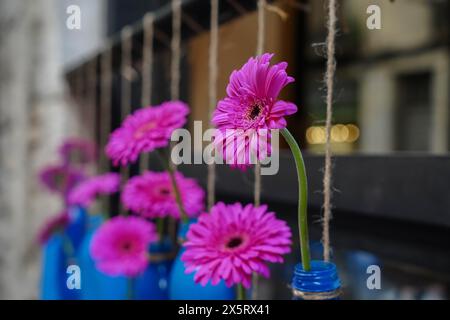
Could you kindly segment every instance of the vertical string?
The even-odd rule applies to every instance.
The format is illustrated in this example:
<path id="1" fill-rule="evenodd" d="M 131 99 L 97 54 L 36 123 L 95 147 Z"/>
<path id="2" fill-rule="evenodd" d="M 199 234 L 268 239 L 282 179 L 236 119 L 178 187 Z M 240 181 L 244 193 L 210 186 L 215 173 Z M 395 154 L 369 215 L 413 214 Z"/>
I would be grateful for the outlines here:
<path id="1" fill-rule="evenodd" d="M 91 139 L 95 141 L 97 130 L 96 112 L 97 104 L 97 59 L 95 58 L 89 63 L 88 70 L 88 81 L 89 83 L 87 92 L 88 100 L 88 107 L 90 108 L 89 112 L 91 123 L 90 122 L 91 130 Z"/>
<path id="2" fill-rule="evenodd" d="M 131 110 L 131 80 L 132 76 L 131 72 L 132 56 L 132 33 L 131 28 L 127 26 L 122 29 L 121 36 L 121 103 L 121 117 L 122 121 L 130 114 Z M 129 173 L 129 169 L 126 167 L 121 167 L 121 171 L 122 183 L 123 183 L 128 179 Z M 127 214 L 123 206 L 122 205 L 120 210 L 123 215 Z"/>
<path id="3" fill-rule="evenodd" d="M 142 107 L 151 105 L 152 97 L 152 84 L 153 62 L 153 53 L 154 31 L 154 17 L 153 13 L 148 13 L 144 16 L 143 23 L 143 31 L 144 35 L 143 42 L 143 48 L 142 71 L 142 88 L 141 103 Z"/>
<path id="4" fill-rule="evenodd" d="M 258 0 L 257 7 L 258 20 L 257 39 L 257 44 L 256 55 L 260 56 L 263 54 L 265 45 L 265 23 L 266 25 L 265 16 L 266 0 Z M 255 207 L 260 206 L 261 198 L 261 184 L 262 186 L 261 177 L 261 166 L 258 160 L 255 165 L 254 178 L 254 203 Z M 257 300 L 258 296 L 258 285 L 259 279 L 258 275 L 254 272 L 253 277 L 252 300 Z"/>
<path id="5" fill-rule="evenodd" d="M 262 55 L 264 50 L 265 44 L 265 23 L 266 25 L 265 16 L 266 0 L 258 0 L 258 19 L 257 42 L 257 48 L 256 53 L 258 56 Z M 261 196 L 261 166 L 258 161 L 255 166 L 255 171 L 254 194 L 254 205 L 259 207 Z"/>
<path id="6" fill-rule="evenodd" d="M 110 47 L 102 54 L 100 64 L 100 141 L 99 145 L 100 163 L 100 171 L 104 172 L 109 171 L 108 159 L 105 152 L 102 151 L 107 142 L 109 134 L 111 130 L 111 106 L 112 84 L 112 51 Z M 109 203 L 108 198 L 105 197 L 102 202 L 102 211 L 106 217 L 109 211 Z"/>
<path id="7" fill-rule="evenodd" d="M 180 69 L 181 61 L 181 25 L 182 19 L 181 4 L 181 0 L 172 0 L 171 4 L 172 10 L 172 27 L 171 50 L 171 81 L 170 88 L 171 100 L 174 101 L 179 100 L 180 96 Z M 169 233 L 174 241 L 176 241 L 176 231 L 177 225 L 175 219 L 169 219 Z M 169 161 L 170 169 L 175 171 L 177 167 L 176 166 L 173 161 Z M 171 143 L 171 147 L 174 145 Z"/>
<path id="8" fill-rule="evenodd" d="M 101 91 L 100 102 L 101 118 L 101 122 L 100 149 L 100 155 L 101 167 L 103 171 L 109 171 L 108 160 L 105 152 L 102 151 L 107 142 L 109 134 L 111 130 L 111 105 L 112 83 L 112 53 L 111 48 L 108 48 L 101 57 Z"/>
<path id="9" fill-rule="evenodd" d="M 336 11 L 336 0 L 329 0 L 328 7 L 328 21 L 327 26 L 328 32 L 327 41 L 327 67 L 325 77 L 327 91 L 326 100 L 326 136 L 325 159 L 325 170 L 323 180 L 324 204 L 323 229 L 322 238 L 324 249 L 324 261 L 330 261 L 330 244 L 329 227 L 331 216 L 331 198 L 332 194 L 331 185 L 332 168 L 331 157 L 331 143 L 330 138 L 331 134 L 332 110 L 334 84 L 334 79 L 336 67 L 335 52 L 336 22 L 337 22 Z"/>
<path id="10" fill-rule="evenodd" d="M 179 100 L 180 72 L 181 46 L 181 0 L 172 0 L 172 28 L 171 51 L 172 56 L 171 61 L 171 101 Z"/>
<path id="11" fill-rule="evenodd" d="M 152 85 L 153 63 L 153 53 L 154 33 L 154 17 L 153 13 L 148 13 L 144 16 L 143 23 L 143 37 L 142 79 L 141 99 L 141 103 L 142 107 L 146 107 L 151 105 L 152 97 Z M 144 172 L 148 168 L 149 160 L 149 155 L 146 153 L 141 156 L 140 163 L 140 172 Z"/>
<path id="12" fill-rule="evenodd" d="M 132 76 L 130 71 L 131 67 L 132 41 L 132 32 L 130 27 L 124 27 L 121 33 L 121 44 L 122 42 L 121 51 L 122 56 L 121 63 L 121 74 L 122 78 L 121 85 L 121 119 L 124 120 L 127 115 L 131 112 L 131 78 Z"/>
<path id="13" fill-rule="evenodd" d="M 211 0 L 210 29 L 209 62 L 209 119 L 211 119 L 214 110 L 216 106 L 217 96 L 218 63 L 218 35 L 219 23 L 218 19 L 219 11 L 219 0 Z M 207 187 L 208 199 L 208 211 L 215 204 L 215 199 L 216 166 L 214 161 L 208 165 Z"/>

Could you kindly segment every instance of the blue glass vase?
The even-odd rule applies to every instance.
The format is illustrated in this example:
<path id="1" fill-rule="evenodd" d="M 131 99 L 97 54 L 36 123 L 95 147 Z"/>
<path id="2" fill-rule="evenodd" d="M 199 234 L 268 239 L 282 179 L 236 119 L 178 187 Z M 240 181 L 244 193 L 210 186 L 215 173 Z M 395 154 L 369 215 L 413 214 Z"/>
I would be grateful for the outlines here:
<path id="1" fill-rule="evenodd" d="M 150 254 L 151 260 L 149 266 L 143 274 L 136 278 L 135 285 L 135 299 L 140 300 L 166 300 L 169 298 L 168 291 L 168 280 L 173 262 L 173 257 L 172 255 L 174 248 L 173 244 L 168 237 L 162 241 L 152 244 L 150 248 Z"/>
<path id="2" fill-rule="evenodd" d="M 69 289 L 67 285 L 68 274 L 66 272 L 69 265 L 76 262 L 73 258 L 68 256 L 64 249 L 66 245 L 64 242 L 69 240 L 66 234 L 60 233 L 56 233 L 51 236 L 43 248 L 43 255 L 41 276 L 40 293 L 41 299 L 46 300 L 75 300 L 79 298 L 79 292 L 75 289 Z"/>
<path id="3" fill-rule="evenodd" d="M 70 223 L 66 228 L 66 233 L 70 240 L 75 251 L 77 250 L 84 238 L 87 228 L 89 221 L 89 215 L 86 209 L 78 206 L 73 207 L 69 208 Z"/>
<path id="4" fill-rule="evenodd" d="M 79 248 L 77 256 L 81 271 L 81 290 L 80 295 L 82 300 L 93 300 L 97 299 L 108 300 L 115 300 L 126 299 L 127 291 L 127 278 L 119 276 L 117 277 L 112 277 L 98 271 L 93 260 L 90 255 L 90 243 L 95 232 L 105 219 L 100 215 L 94 215 L 89 217 L 87 232 Z"/>
<path id="5" fill-rule="evenodd" d="M 119 276 L 115 277 L 104 274 L 95 267 L 95 263 L 90 255 L 90 245 L 93 235 L 104 220 L 101 215 L 89 216 L 88 230 L 78 252 L 78 259 L 82 273 L 82 281 L 81 298 L 87 300 L 99 299 L 106 300 L 124 300 L 130 298 L 130 285 L 132 285 L 132 299 L 143 300 L 159 300 L 168 299 L 168 278 L 173 259 L 170 256 L 173 251 L 173 245 L 169 239 L 151 245 L 150 252 L 155 261 L 151 261 L 145 272 L 136 278 L 131 280 L 123 276 Z"/>
<path id="6" fill-rule="evenodd" d="M 205 286 L 203 286 L 194 282 L 194 273 L 189 274 L 185 274 L 185 269 L 184 264 L 181 260 L 181 257 L 185 250 L 183 246 L 175 259 L 169 279 L 169 298 L 172 300 L 234 300 L 236 297 L 236 293 L 234 287 L 228 288 L 222 280 L 218 285 L 213 286 L 209 283 Z M 178 238 L 180 241 L 184 241 L 190 225 L 197 221 L 193 219 L 186 223 L 182 223 L 178 234 Z"/>
<path id="7" fill-rule="evenodd" d="M 296 265 L 292 282 L 293 300 L 333 300 L 339 298 L 341 284 L 335 263 L 313 260 L 311 263 L 311 270 L 305 271 L 301 263 Z"/>

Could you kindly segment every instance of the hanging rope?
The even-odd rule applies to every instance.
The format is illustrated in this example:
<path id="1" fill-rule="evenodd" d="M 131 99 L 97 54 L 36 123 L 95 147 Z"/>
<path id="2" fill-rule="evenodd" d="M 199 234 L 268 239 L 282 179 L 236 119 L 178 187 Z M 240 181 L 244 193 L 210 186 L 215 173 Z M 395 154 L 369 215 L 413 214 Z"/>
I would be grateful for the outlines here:
<path id="1" fill-rule="evenodd" d="M 142 107 L 151 105 L 152 97 L 152 84 L 153 62 L 153 53 L 154 31 L 154 13 L 148 13 L 144 16 L 143 23 L 143 30 L 144 34 L 143 49 L 142 72 L 142 88 L 141 103 Z"/>
<path id="2" fill-rule="evenodd" d="M 146 107 L 151 105 L 152 97 L 152 85 L 153 63 L 153 59 L 154 49 L 153 45 L 154 41 L 154 13 L 148 13 L 144 16 L 143 23 L 143 31 L 144 33 L 142 67 L 142 76 L 141 103 L 142 107 Z M 145 153 L 147 154 L 143 154 L 140 160 L 140 171 L 143 172 L 148 169 L 149 159 L 149 154 Z"/>
<path id="3" fill-rule="evenodd" d="M 111 128 L 111 105 L 112 83 L 112 55 L 111 48 L 108 48 L 101 57 L 101 84 L 100 107 L 101 112 L 100 129 L 100 154 L 101 168 L 105 171 L 109 171 L 108 160 L 106 154 L 103 150 L 104 145 L 106 145 Z"/>
<path id="4" fill-rule="evenodd" d="M 330 244 L 329 227 L 331 216 L 331 198 L 332 194 L 331 185 L 332 170 L 331 155 L 331 144 L 330 140 L 331 134 L 332 117 L 333 89 L 335 72 L 336 68 L 335 51 L 336 24 L 337 20 L 336 13 L 336 0 L 329 0 L 328 9 L 328 22 L 327 26 L 328 30 L 327 43 L 327 68 L 325 76 L 326 88 L 327 88 L 326 103 L 326 136 L 325 159 L 325 171 L 323 179 L 324 205 L 323 228 L 322 238 L 324 249 L 324 261 L 330 261 Z"/>
<path id="5" fill-rule="evenodd" d="M 256 54 L 259 56 L 263 54 L 265 45 L 265 37 L 266 17 L 265 10 L 267 5 L 266 0 L 258 0 L 257 7 L 258 20 L 257 41 L 257 47 Z M 254 186 L 254 204 L 256 207 L 260 206 L 261 198 L 261 166 L 258 160 L 255 166 L 254 179 L 255 177 Z M 258 287 L 259 277 L 255 272 L 253 275 L 253 281 L 252 300 L 257 300 L 258 294 Z"/>
<path id="6" fill-rule="evenodd" d="M 112 83 L 112 51 L 110 46 L 105 51 L 100 58 L 100 123 L 99 121 L 100 129 L 99 156 L 100 163 L 99 168 L 100 173 L 109 171 L 109 161 L 103 149 L 107 142 L 109 134 L 111 130 L 111 105 Z M 101 201 L 102 211 L 108 218 L 109 208 L 109 202 L 108 198 L 104 197 L 105 198 Z"/>
<path id="7" fill-rule="evenodd" d="M 121 74 L 122 78 L 121 85 L 121 117 L 123 121 L 131 111 L 131 92 L 132 70 L 132 56 L 132 31 L 130 27 L 125 27 L 122 29 L 121 36 L 122 43 L 121 50 L 122 57 L 121 62 Z"/>
<path id="8" fill-rule="evenodd" d="M 174 101 L 179 100 L 180 96 L 180 79 L 181 51 L 181 25 L 182 21 L 181 0 L 172 0 L 171 4 L 172 10 L 172 28 L 171 51 L 171 81 L 170 88 L 171 100 Z M 172 239 L 176 242 L 176 235 L 177 223 L 175 219 L 170 219 L 168 229 L 169 227 L 169 233 Z M 174 172 L 177 168 L 177 167 L 173 161 L 169 161 L 169 165 Z M 174 143 L 171 143 L 171 148 L 173 147 Z"/>
<path id="9" fill-rule="evenodd" d="M 131 27 L 127 26 L 122 29 L 121 34 L 121 116 L 122 122 L 131 112 L 131 83 L 133 75 L 132 74 L 132 31 Z M 120 171 L 123 183 L 128 179 L 129 175 L 129 169 L 126 167 L 121 167 Z M 123 215 L 127 215 L 125 208 L 121 205 L 120 213 Z"/>
<path id="10" fill-rule="evenodd" d="M 171 52 L 172 56 L 171 63 L 171 100 L 179 100 L 180 74 L 181 45 L 181 17 L 182 19 L 181 10 L 181 0 L 172 0 L 172 29 Z"/>
<path id="11" fill-rule="evenodd" d="M 219 23 L 218 19 L 219 11 L 219 0 L 211 0 L 211 18 L 209 54 L 209 119 L 212 119 L 212 114 L 216 106 L 217 96 L 218 63 L 218 35 Z M 207 187 L 208 199 L 208 211 L 215 204 L 215 193 L 216 171 L 215 161 L 208 165 Z"/>
<path id="12" fill-rule="evenodd" d="M 89 81 L 87 93 L 88 97 L 88 104 L 91 123 L 90 122 L 91 130 L 91 138 L 95 141 L 96 134 L 97 134 L 96 130 L 97 124 L 96 118 L 97 96 L 97 59 L 93 59 L 88 66 L 88 83 Z"/>

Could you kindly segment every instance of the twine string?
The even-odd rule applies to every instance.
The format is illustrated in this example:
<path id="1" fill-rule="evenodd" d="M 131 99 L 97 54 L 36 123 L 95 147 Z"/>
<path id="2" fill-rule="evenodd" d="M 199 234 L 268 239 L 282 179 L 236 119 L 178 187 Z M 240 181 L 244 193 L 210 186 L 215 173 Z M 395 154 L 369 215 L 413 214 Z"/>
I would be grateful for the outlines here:
<path id="1" fill-rule="evenodd" d="M 111 129 L 111 104 L 112 82 L 112 55 L 111 48 L 107 49 L 101 57 L 101 89 L 100 100 L 101 116 L 100 127 L 100 151 L 107 142 L 109 133 Z M 105 152 L 100 152 L 101 157 L 100 159 L 100 163 L 101 168 L 105 171 L 109 171 L 108 164 L 108 159 Z"/>
<path id="2" fill-rule="evenodd" d="M 263 54 L 265 45 L 266 14 L 265 11 L 267 4 L 267 0 L 258 0 L 257 7 L 258 22 L 257 37 L 257 45 L 256 54 L 259 56 Z M 254 203 L 255 207 L 260 206 L 261 198 L 261 191 L 262 187 L 261 176 L 261 166 L 258 160 L 255 166 L 254 176 L 255 180 L 254 185 Z M 258 296 L 258 287 L 259 279 L 258 275 L 254 272 L 253 277 L 252 300 L 257 300 Z"/>
<path id="3" fill-rule="evenodd" d="M 181 0 L 172 0 L 172 28 L 171 51 L 172 56 L 171 63 L 171 101 L 179 100 L 180 92 L 179 88 L 180 84 L 180 70 L 181 48 L 181 17 L 182 19 L 181 10 Z"/>
<path id="4" fill-rule="evenodd" d="M 129 26 L 123 28 L 121 35 L 122 44 L 121 49 L 122 56 L 121 63 L 121 74 L 122 78 L 121 85 L 121 119 L 124 120 L 127 115 L 131 112 L 131 82 L 132 56 L 131 58 L 132 50 L 132 32 Z"/>
<path id="5" fill-rule="evenodd" d="M 170 44 L 171 52 L 171 77 L 170 90 L 171 100 L 174 101 L 179 100 L 180 96 L 180 83 L 181 75 L 180 77 L 181 54 L 181 35 L 182 15 L 181 0 L 171 0 L 172 16 L 172 36 Z M 176 237 L 177 223 L 175 219 L 169 219 L 168 231 L 171 238 L 176 242 Z M 170 169 L 174 172 L 178 169 L 174 162 L 169 160 L 169 165 Z M 174 145 L 173 141 L 170 145 L 171 150 Z"/>
<path id="6" fill-rule="evenodd" d="M 218 35 L 219 23 L 218 19 L 219 9 L 219 0 L 211 0 L 211 18 L 209 54 L 209 119 L 211 119 L 214 110 L 216 106 L 217 96 L 218 63 L 218 43 L 219 39 Z M 208 211 L 214 205 L 215 201 L 216 166 L 213 160 L 208 166 L 207 181 L 208 207 Z"/>
<path id="7" fill-rule="evenodd" d="M 122 121 L 126 118 L 131 111 L 131 84 L 132 76 L 131 78 L 132 60 L 132 30 L 129 26 L 122 28 L 121 37 L 121 117 Z M 122 183 L 125 183 L 129 176 L 129 171 L 127 167 L 121 167 L 121 171 Z M 120 211 L 122 215 L 128 215 L 125 209 L 122 205 Z"/>
<path id="8" fill-rule="evenodd" d="M 331 211 L 332 207 L 331 202 L 332 192 L 331 188 L 332 180 L 332 162 L 331 158 L 332 154 L 331 147 L 331 130 L 333 110 L 332 108 L 333 98 L 334 80 L 336 68 L 335 51 L 336 25 L 337 20 L 336 9 L 336 0 L 329 0 L 328 7 L 328 18 L 327 27 L 328 31 L 327 40 L 327 64 L 325 76 L 326 88 L 327 88 L 326 101 L 326 134 L 325 157 L 325 170 L 323 180 L 324 204 L 323 228 L 322 235 L 322 240 L 324 248 L 324 261 L 330 261 L 330 241 L 329 228 L 331 217 Z"/>
<path id="9" fill-rule="evenodd" d="M 90 118 L 92 122 L 90 123 L 91 127 L 91 137 L 95 138 L 97 133 L 96 130 L 98 122 L 96 120 L 98 116 L 96 112 L 97 104 L 97 59 L 93 59 L 89 64 L 88 71 L 89 77 L 88 82 L 89 80 L 88 95 L 88 103 Z"/>
<path id="10" fill-rule="evenodd" d="M 141 103 L 142 107 L 150 106 L 152 99 L 152 81 L 153 67 L 154 45 L 154 13 L 148 13 L 144 16 L 143 23 L 143 29 L 144 35 L 142 59 L 142 78 L 141 99 Z M 149 154 L 146 153 L 141 156 L 140 162 L 140 171 L 142 172 L 148 169 L 149 161 Z"/>

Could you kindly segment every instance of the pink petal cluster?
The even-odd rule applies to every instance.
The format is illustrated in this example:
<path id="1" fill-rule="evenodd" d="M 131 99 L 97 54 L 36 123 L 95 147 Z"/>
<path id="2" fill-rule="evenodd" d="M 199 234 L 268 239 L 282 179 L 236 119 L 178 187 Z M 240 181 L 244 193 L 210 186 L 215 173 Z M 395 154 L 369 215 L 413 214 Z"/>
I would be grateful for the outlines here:
<path id="1" fill-rule="evenodd" d="M 92 239 L 90 249 L 91 255 L 95 262 L 97 269 L 106 274 L 112 276 L 117 276 L 121 275 L 129 277 L 134 277 L 142 273 L 146 268 L 148 264 L 148 253 L 149 245 L 158 238 L 154 224 L 138 217 L 129 217 L 117 216 L 107 221 L 97 230 Z"/>
<path id="2" fill-rule="evenodd" d="M 70 216 L 67 211 L 63 211 L 57 215 L 52 217 L 47 221 L 46 221 L 44 225 L 39 232 L 37 237 L 38 241 L 41 245 L 44 245 L 54 233 L 58 231 L 62 231 L 70 222 L 71 220 Z"/>
<path id="3" fill-rule="evenodd" d="M 66 195 L 79 183 L 84 180 L 85 177 L 82 171 L 71 166 L 65 165 L 49 165 L 41 170 L 39 174 L 39 179 L 43 186 L 45 186 L 49 191 Z"/>
<path id="4" fill-rule="evenodd" d="M 89 140 L 78 138 L 69 138 L 60 146 L 58 152 L 62 158 L 65 164 L 79 164 L 83 165 L 95 162 L 97 158 L 96 145 Z"/>
<path id="5" fill-rule="evenodd" d="M 179 101 L 166 102 L 157 107 L 146 107 L 138 110 L 124 120 L 120 128 L 116 129 L 110 136 L 109 142 L 106 147 L 106 154 L 112 160 L 114 165 L 125 165 L 136 162 L 140 154 L 146 152 L 150 152 L 158 148 L 164 147 L 168 145 L 172 132 L 176 129 L 180 128 L 186 123 L 189 110 L 187 105 Z"/>
<path id="6" fill-rule="evenodd" d="M 273 54 L 266 53 L 261 56 L 249 59 L 240 70 L 236 70 L 231 74 L 229 84 L 227 88 L 227 97 L 219 102 L 211 120 L 219 131 L 218 136 L 215 140 L 217 150 L 222 153 L 227 164 L 239 166 L 253 164 L 251 156 L 255 157 L 260 161 L 271 154 L 270 145 L 270 130 L 286 128 L 287 123 L 285 117 L 293 114 L 298 110 L 295 104 L 278 99 L 281 90 L 288 84 L 294 81 L 293 77 L 288 76 L 286 70 L 287 66 L 286 62 L 270 65 Z"/>
<path id="7" fill-rule="evenodd" d="M 139 176 L 135 176 L 128 181 L 123 190 L 121 199 L 125 208 L 135 213 L 147 218 L 151 218 L 171 216 L 177 219 L 180 218 L 180 213 L 177 205 L 174 191 L 169 174 L 166 172 L 153 172 L 149 171 Z M 176 172 L 175 178 L 181 197 L 184 208 L 189 217 L 193 217 L 199 214 L 204 208 L 204 204 L 205 192 L 194 179 L 186 178 L 180 172 Z"/>
<path id="8" fill-rule="evenodd" d="M 291 240 L 291 232 L 286 222 L 276 219 L 274 212 L 267 212 L 267 206 L 254 207 L 251 203 L 243 207 L 239 202 L 229 206 L 219 202 L 211 209 L 210 214 L 205 213 L 200 216 L 197 223 L 191 226 L 187 234 L 187 240 L 184 245 L 186 249 L 181 259 L 185 264 L 187 273 L 196 272 L 193 280 L 205 286 L 209 280 L 214 285 L 218 284 L 223 279 L 228 287 L 234 284 L 243 284 L 244 287 L 249 288 L 251 284 L 252 274 L 257 273 L 269 278 L 269 269 L 266 262 L 279 263 L 283 262 L 283 255 L 290 252 Z"/>
<path id="9" fill-rule="evenodd" d="M 86 208 L 90 206 L 95 200 L 98 196 L 103 195 L 107 195 L 115 193 L 119 191 L 120 185 L 120 175 L 116 173 L 109 173 L 89 178 L 79 184 L 69 193 L 68 200 L 68 205 L 78 205 Z"/>

